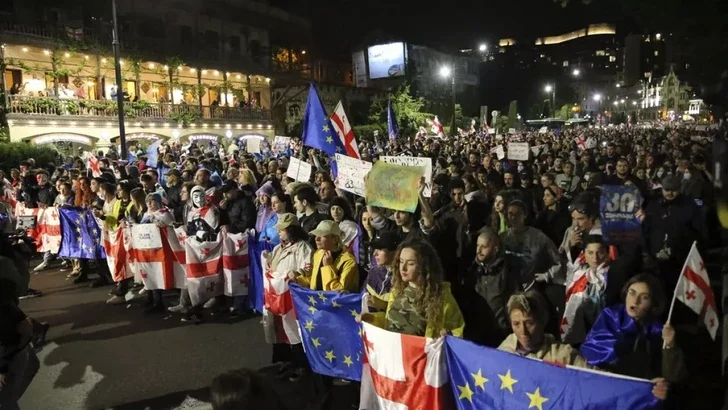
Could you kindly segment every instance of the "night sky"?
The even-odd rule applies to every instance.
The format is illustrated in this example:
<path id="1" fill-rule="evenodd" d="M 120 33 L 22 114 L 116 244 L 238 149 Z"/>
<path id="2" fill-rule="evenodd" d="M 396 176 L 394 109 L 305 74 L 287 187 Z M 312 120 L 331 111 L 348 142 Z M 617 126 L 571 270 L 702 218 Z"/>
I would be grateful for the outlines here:
<path id="1" fill-rule="evenodd" d="M 504 2 L 476 1 L 427 2 L 408 0 L 328 0 L 271 0 L 271 4 L 303 15 L 309 18 L 314 28 L 314 42 L 320 54 L 345 55 L 371 31 L 378 29 L 411 42 L 447 49 L 471 48 L 483 41 L 493 44 L 498 38 L 543 35 L 553 35 L 583 27 L 590 23 L 608 22 L 623 25 L 618 8 L 612 2 L 595 0 L 593 4 L 585 5 L 576 0 L 566 8 L 549 0 L 512 0 Z"/>

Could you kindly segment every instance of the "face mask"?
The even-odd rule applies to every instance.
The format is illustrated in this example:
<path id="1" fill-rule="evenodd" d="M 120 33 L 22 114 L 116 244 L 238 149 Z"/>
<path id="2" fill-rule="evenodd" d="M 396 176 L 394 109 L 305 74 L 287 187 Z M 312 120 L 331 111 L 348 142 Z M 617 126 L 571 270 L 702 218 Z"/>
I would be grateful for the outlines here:
<path id="1" fill-rule="evenodd" d="M 192 201 L 194 206 L 198 207 L 198 208 L 203 206 L 205 201 L 205 193 L 202 191 L 197 191 L 192 194 Z"/>
<path id="2" fill-rule="evenodd" d="M 664 174 L 664 172 L 662 171 L 658 171 L 657 173 L 657 177 L 660 178 L 662 178 Z"/>

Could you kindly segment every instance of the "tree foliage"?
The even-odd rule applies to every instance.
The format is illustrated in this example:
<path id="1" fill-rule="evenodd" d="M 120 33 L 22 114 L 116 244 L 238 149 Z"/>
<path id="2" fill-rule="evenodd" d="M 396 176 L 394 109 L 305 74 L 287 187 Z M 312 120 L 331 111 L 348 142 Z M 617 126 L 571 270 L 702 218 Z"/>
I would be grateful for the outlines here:
<path id="1" fill-rule="evenodd" d="M 405 135 L 412 135 L 416 133 L 420 126 L 424 125 L 427 119 L 431 119 L 433 115 L 422 111 L 425 104 L 423 98 L 412 96 L 409 84 L 404 84 L 398 88 L 395 92 L 390 95 L 390 99 L 397 118 L 400 134 Z M 369 121 L 373 124 L 387 124 L 387 99 L 383 98 L 374 99 L 370 108 Z"/>

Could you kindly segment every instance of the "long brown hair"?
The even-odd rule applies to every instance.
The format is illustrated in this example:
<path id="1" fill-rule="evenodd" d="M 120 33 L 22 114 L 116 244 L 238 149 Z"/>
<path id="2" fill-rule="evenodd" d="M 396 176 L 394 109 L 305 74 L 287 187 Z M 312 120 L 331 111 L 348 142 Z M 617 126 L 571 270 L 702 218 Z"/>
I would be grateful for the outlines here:
<path id="1" fill-rule="evenodd" d="M 78 207 L 87 207 L 91 206 L 96 197 L 95 193 L 91 191 L 90 186 L 90 180 L 87 176 L 82 176 L 77 179 L 77 191 L 74 198 L 74 205 Z"/>
<path id="2" fill-rule="evenodd" d="M 439 324 L 443 313 L 443 297 L 442 293 L 444 278 L 444 273 L 440 259 L 433 247 L 427 242 L 420 240 L 412 240 L 400 244 L 395 255 L 393 265 L 393 285 L 392 292 L 395 298 L 403 293 L 404 289 L 407 285 L 402 278 L 400 268 L 400 256 L 403 249 L 412 249 L 416 254 L 418 296 L 415 302 L 415 307 L 420 315 L 426 318 L 427 323 Z"/>

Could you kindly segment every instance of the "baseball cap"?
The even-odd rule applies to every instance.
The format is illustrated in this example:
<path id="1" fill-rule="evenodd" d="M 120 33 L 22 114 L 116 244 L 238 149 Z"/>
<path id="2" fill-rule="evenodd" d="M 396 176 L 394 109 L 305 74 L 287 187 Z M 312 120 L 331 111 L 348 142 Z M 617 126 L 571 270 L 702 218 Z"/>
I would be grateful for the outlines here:
<path id="1" fill-rule="evenodd" d="M 298 226 L 299 224 L 297 217 L 291 213 L 285 213 L 278 216 L 278 221 L 274 227 L 275 229 L 280 230 L 284 229 L 292 225 Z"/>
<path id="2" fill-rule="evenodd" d="M 341 237 L 341 231 L 337 223 L 331 220 L 325 220 L 320 222 L 316 228 L 308 234 L 320 237 L 331 235 L 334 234 Z"/>
<path id="3" fill-rule="evenodd" d="M 387 231 L 382 233 L 379 237 L 370 243 L 372 249 L 378 249 L 391 251 L 395 251 L 400 243 L 401 242 L 398 234 L 394 231 Z"/>
<path id="4" fill-rule="evenodd" d="M 662 181 L 662 186 L 664 190 L 671 191 L 680 191 L 681 185 L 681 180 L 677 176 L 671 175 L 667 175 L 669 176 L 664 177 Z"/>

